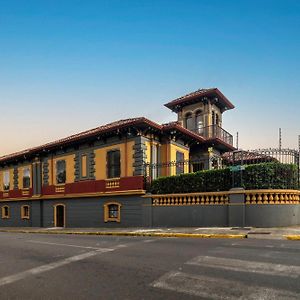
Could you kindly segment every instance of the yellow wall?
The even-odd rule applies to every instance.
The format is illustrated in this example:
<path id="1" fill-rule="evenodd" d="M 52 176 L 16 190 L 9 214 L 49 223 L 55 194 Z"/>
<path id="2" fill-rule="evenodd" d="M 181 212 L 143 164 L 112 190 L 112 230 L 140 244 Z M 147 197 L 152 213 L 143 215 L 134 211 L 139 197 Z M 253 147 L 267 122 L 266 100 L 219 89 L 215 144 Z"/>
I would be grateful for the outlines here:
<path id="1" fill-rule="evenodd" d="M 146 156 L 146 163 L 150 163 L 151 159 L 151 143 L 150 141 L 146 141 L 145 143 L 146 149 L 146 154 L 145 152 Z"/>
<path id="2" fill-rule="evenodd" d="M 30 171 L 30 186 L 32 189 L 32 166 L 28 164 L 29 165 L 24 165 L 18 168 L 18 187 L 19 189 L 23 189 L 23 169 L 29 167 Z"/>
<path id="3" fill-rule="evenodd" d="M 184 155 L 184 160 L 189 160 L 189 149 L 186 149 L 186 147 L 181 147 L 177 145 L 167 143 L 161 145 L 161 157 L 160 157 L 162 165 L 163 166 L 160 171 L 161 176 L 165 176 L 176 175 L 176 166 L 167 166 L 166 164 L 170 162 L 176 162 L 176 152 L 179 151 L 183 153 Z M 187 163 L 184 168 L 184 172 L 188 174 L 189 168 L 188 164 Z"/>
<path id="4" fill-rule="evenodd" d="M 172 144 L 168 145 L 170 146 L 170 161 L 176 161 L 176 152 L 178 151 L 183 153 L 184 155 L 184 160 L 188 160 L 189 158 L 189 150 L 184 147 L 182 147 Z"/>
<path id="5" fill-rule="evenodd" d="M 121 177 L 133 176 L 133 169 L 134 157 L 133 159 L 134 152 L 133 148 L 134 144 L 134 140 L 129 142 L 124 142 L 116 145 L 110 146 L 105 147 L 98 149 L 95 150 L 95 166 L 96 170 L 95 174 L 96 180 L 100 180 L 107 179 L 106 160 L 107 152 L 111 150 L 120 150 L 121 168 Z"/>
<path id="6" fill-rule="evenodd" d="M 74 157 L 75 159 L 75 154 L 68 154 L 70 155 L 58 156 L 53 158 L 53 162 L 51 164 L 49 159 L 49 169 L 52 169 L 53 171 L 53 182 L 49 180 L 49 184 L 57 184 L 56 181 L 56 161 L 63 160 L 67 161 L 66 162 L 66 183 L 73 183 L 75 180 L 75 174 L 74 176 L 75 170 L 75 164 Z M 52 172 L 49 172 L 49 177 L 51 177 Z M 52 166 L 53 163 L 53 168 Z"/>

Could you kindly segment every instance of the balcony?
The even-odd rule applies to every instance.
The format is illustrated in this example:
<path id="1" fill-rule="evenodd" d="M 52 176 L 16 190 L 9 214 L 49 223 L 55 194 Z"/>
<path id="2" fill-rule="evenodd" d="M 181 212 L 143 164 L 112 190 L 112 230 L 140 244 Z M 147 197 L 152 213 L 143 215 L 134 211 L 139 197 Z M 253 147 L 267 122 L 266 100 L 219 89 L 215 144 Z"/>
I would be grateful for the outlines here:
<path id="1" fill-rule="evenodd" d="M 233 136 L 225 130 L 219 126 L 217 125 L 213 125 L 209 126 L 190 130 L 200 135 L 206 139 L 218 139 L 232 146 L 233 146 Z"/>

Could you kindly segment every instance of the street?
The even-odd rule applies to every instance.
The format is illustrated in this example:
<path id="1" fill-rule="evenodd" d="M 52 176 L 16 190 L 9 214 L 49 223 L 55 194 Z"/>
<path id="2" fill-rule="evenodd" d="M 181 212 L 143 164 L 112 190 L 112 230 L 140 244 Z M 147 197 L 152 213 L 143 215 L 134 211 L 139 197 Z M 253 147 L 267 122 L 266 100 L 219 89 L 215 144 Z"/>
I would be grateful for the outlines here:
<path id="1" fill-rule="evenodd" d="M 255 239 L 214 239 L 126 237 L 59 235 L 6 233 L 0 233 L 0 299 L 193 299 L 300 299 L 300 243 L 296 241 Z"/>

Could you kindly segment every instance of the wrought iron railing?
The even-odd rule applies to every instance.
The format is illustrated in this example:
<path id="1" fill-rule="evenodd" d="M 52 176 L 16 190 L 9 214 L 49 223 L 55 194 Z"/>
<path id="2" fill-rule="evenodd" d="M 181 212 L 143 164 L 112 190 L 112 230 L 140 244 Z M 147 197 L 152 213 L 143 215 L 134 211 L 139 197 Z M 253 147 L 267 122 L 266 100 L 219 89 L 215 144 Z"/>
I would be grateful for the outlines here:
<path id="1" fill-rule="evenodd" d="M 217 125 L 213 125 L 200 128 L 198 128 L 192 129 L 190 130 L 202 136 L 207 139 L 218 139 L 232 146 L 233 144 L 233 136 L 228 132 L 221 127 Z"/>
<path id="2" fill-rule="evenodd" d="M 230 180 L 232 181 L 231 186 L 234 187 L 247 187 L 247 182 L 252 186 L 261 186 L 261 182 L 256 181 L 261 180 L 256 177 L 256 173 L 245 173 L 245 166 L 254 165 L 264 163 L 278 163 L 280 162 L 289 165 L 294 165 L 294 168 L 287 166 L 284 168 L 279 164 L 273 165 L 271 170 L 264 168 L 259 172 L 264 172 L 263 176 L 264 178 L 265 188 L 270 188 L 271 186 L 275 186 L 293 189 L 300 186 L 300 154 L 298 150 L 282 149 L 263 149 L 265 150 L 245 151 L 240 150 L 226 153 L 220 157 L 212 155 L 209 159 L 188 160 L 180 161 L 174 161 L 154 164 L 146 163 L 144 165 L 144 172 L 146 187 L 150 186 L 152 181 L 160 177 L 179 175 L 185 173 L 192 173 L 203 170 L 212 169 L 218 169 L 229 168 L 231 173 Z"/>

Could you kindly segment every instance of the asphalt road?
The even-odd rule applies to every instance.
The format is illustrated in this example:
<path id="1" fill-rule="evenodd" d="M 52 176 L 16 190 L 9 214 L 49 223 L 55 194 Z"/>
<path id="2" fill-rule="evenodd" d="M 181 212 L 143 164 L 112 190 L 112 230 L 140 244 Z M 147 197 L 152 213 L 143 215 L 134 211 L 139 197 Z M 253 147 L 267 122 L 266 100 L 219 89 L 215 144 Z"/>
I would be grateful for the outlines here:
<path id="1" fill-rule="evenodd" d="M 0 299 L 148 299 L 300 299 L 300 242 L 292 241 L 251 239 L 238 240 L 226 239 L 199 239 L 120 237 L 54 235 L 0 233 Z"/>

